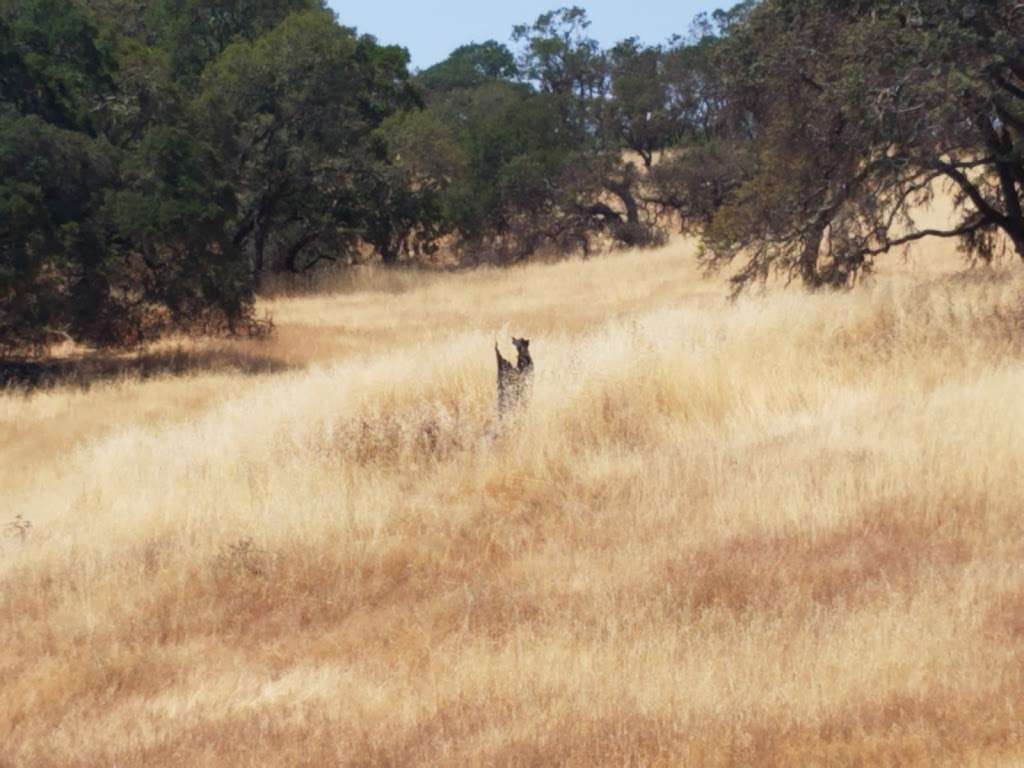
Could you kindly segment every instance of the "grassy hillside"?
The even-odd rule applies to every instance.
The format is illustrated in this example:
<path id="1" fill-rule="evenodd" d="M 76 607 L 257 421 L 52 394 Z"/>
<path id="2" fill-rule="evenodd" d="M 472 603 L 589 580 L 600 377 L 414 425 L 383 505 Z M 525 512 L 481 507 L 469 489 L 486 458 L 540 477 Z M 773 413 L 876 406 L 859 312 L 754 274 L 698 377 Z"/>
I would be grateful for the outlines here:
<path id="1" fill-rule="evenodd" d="M 851 293 L 812 296 L 779 287 L 729 304 L 723 282 L 698 280 L 689 244 L 677 243 L 659 252 L 421 279 L 366 273 L 326 294 L 270 301 L 280 332 L 273 342 L 166 346 L 125 367 L 132 375 L 106 379 L 119 361 L 81 372 L 78 381 L 27 394 L 0 393 L 0 525 L 22 516 L 32 529 L 5 528 L 0 553 L 0 766 L 411 765 L 1018 765 L 1024 758 L 1024 352 L 1019 265 L 956 275 L 949 254 L 931 245 Z M 494 338 L 510 353 L 509 334 L 530 336 L 538 372 L 529 408 L 501 428 L 494 422 Z"/>

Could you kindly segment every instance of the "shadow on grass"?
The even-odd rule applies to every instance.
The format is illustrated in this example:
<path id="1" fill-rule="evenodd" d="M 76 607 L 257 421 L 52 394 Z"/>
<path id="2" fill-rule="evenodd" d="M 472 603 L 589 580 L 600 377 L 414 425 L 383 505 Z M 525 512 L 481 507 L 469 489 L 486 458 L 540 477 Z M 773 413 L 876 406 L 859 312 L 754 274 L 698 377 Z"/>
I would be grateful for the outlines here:
<path id="1" fill-rule="evenodd" d="M 196 350 L 175 348 L 166 350 L 124 354 L 94 353 L 59 359 L 39 360 L 23 358 L 0 358 L 0 391 L 9 390 L 30 391 L 65 386 L 73 386 L 85 389 L 97 383 L 128 378 L 144 380 L 160 376 L 177 376 L 200 372 L 238 373 L 248 375 L 279 373 L 295 368 L 275 358 L 258 355 L 246 351 L 218 349 Z"/>

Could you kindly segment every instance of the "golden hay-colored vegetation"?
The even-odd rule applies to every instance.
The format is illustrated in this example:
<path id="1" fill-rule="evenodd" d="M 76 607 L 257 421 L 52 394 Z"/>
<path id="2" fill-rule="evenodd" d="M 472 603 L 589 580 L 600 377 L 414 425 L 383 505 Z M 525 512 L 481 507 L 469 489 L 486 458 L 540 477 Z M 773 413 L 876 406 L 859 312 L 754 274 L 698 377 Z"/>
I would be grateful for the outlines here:
<path id="1" fill-rule="evenodd" d="M 272 342 L 170 345 L 152 350 L 121 379 L 85 370 L 76 382 L 0 399 L 0 713 L 0 766 L 587 765 L 743 766 L 1018 765 L 1024 760 L 1024 316 L 1019 265 L 957 274 L 928 266 L 936 245 L 850 293 L 813 295 L 779 287 L 729 304 L 723 282 L 698 280 L 689 244 L 678 242 L 659 252 L 437 277 L 367 274 L 329 294 L 269 301 L 280 332 Z M 512 424 L 495 426 L 493 340 L 531 336 L 537 374 L 531 403 Z"/>

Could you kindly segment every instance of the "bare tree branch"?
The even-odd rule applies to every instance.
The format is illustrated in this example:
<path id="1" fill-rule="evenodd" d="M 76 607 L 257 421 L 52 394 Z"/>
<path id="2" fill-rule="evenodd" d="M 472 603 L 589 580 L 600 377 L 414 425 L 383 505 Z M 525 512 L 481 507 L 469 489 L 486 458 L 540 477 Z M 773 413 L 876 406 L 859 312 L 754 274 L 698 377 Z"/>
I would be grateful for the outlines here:
<path id="1" fill-rule="evenodd" d="M 963 236 L 982 229 L 995 226 L 993 222 L 984 219 L 980 219 L 952 230 L 925 229 L 891 240 L 887 240 L 885 244 L 881 246 L 860 251 L 860 255 L 867 256 L 879 255 L 887 252 L 894 248 L 916 241 L 930 237 L 946 238 Z"/>

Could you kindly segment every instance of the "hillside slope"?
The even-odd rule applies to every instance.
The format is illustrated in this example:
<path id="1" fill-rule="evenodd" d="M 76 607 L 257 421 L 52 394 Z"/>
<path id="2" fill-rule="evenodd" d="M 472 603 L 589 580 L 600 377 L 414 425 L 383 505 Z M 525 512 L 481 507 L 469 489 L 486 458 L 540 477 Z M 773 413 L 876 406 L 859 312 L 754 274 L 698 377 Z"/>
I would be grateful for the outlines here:
<path id="1" fill-rule="evenodd" d="M 270 344 L 215 344 L 154 351 L 153 374 L 0 397 L 0 525 L 22 516 L 32 529 L 5 528 L 0 555 L 0 766 L 365 765 L 1015 765 L 1024 759 L 1024 398 L 1021 290 L 1018 266 L 948 275 L 948 253 L 930 273 L 900 265 L 851 292 L 813 296 L 780 287 L 730 303 L 721 282 L 697 279 L 690 246 L 678 242 L 658 252 L 431 278 L 373 275 L 334 293 L 270 302 L 280 333 Z M 511 355 L 511 333 L 530 337 L 538 374 L 528 408 L 504 425 L 494 421 L 494 339 Z"/>

